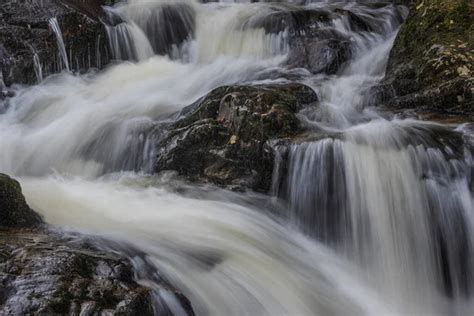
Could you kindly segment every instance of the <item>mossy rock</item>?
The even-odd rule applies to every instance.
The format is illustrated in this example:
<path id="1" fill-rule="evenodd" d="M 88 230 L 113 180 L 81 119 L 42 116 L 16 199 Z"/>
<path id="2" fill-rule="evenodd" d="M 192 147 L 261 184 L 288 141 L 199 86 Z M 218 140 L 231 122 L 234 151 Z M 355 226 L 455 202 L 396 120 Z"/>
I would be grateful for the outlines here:
<path id="1" fill-rule="evenodd" d="M 468 0 L 419 0 L 412 7 L 409 15 L 400 30 L 390 54 L 386 78 L 381 86 L 377 87 L 377 93 L 385 96 L 375 101 L 385 104 L 389 107 L 406 108 L 412 108 L 424 111 L 433 111 L 456 115 L 466 115 L 471 116 L 474 112 L 474 22 L 474 4 Z"/>
<path id="2" fill-rule="evenodd" d="M 310 87 L 300 84 L 273 84 L 275 85 L 241 86 L 226 86 L 215 89 L 203 98 L 183 111 L 183 118 L 173 125 L 169 133 L 157 146 L 159 150 L 155 164 L 155 172 L 173 170 L 193 181 L 210 182 L 227 187 L 232 186 L 266 192 L 270 186 L 273 167 L 273 153 L 267 142 L 273 139 L 294 137 L 303 131 L 296 116 L 296 112 L 306 105 L 315 104 L 318 100 L 317 95 Z"/>
<path id="3" fill-rule="evenodd" d="M 0 174 L 0 229 L 11 228 L 33 228 L 38 226 L 43 223 L 40 216 L 30 209 L 26 202 L 22 192 L 20 184 L 15 180 L 4 174 Z"/>
<path id="4" fill-rule="evenodd" d="M 393 69 L 400 62 L 411 63 L 419 75 L 420 82 L 426 87 L 441 80 L 453 79 L 461 75 L 467 76 L 472 75 L 474 60 L 473 52 L 474 48 L 474 8 L 472 3 L 467 0 L 424 0 L 418 2 L 412 9 L 409 16 L 400 31 L 391 53 L 389 71 Z M 457 68 L 466 67 L 469 71 L 464 74 L 458 73 Z"/>

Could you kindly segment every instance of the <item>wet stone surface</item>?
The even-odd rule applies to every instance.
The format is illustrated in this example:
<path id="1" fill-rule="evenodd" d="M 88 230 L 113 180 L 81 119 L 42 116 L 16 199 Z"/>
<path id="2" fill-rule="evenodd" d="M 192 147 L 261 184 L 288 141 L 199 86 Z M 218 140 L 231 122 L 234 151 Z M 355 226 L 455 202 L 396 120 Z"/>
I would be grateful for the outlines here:
<path id="1" fill-rule="evenodd" d="M 174 170 L 194 181 L 203 181 L 231 187 L 236 189 L 249 188 L 259 191 L 267 191 L 270 186 L 274 159 L 272 150 L 267 141 L 273 139 L 297 136 L 302 130 L 295 113 L 304 106 L 315 105 L 318 99 L 314 91 L 305 85 L 297 84 L 286 84 L 284 85 L 219 87 L 190 107 L 183 118 L 172 125 L 169 134 L 158 145 L 159 151 L 155 165 L 155 172 Z"/>
<path id="2" fill-rule="evenodd" d="M 19 183 L 8 176 L 0 174 L 0 315 L 22 315 L 26 314 L 45 315 L 67 314 L 76 315 L 96 315 L 100 314 L 115 315 L 172 315 L 171 311 L 164 301 L 159 299 L 156 291 L 160 290 L 169 292 L 177 298 L 188 315 L 194 315 L 190 303 L 180 292 L 163 280 L 156 281 L 163 286 L 154 290 L 138 284 L 135 280 L 135 272 L 127 258 L 136 256 L 131 249 L 125 258 L 119 255 L 125 246 L 114 244 L 116 251 L 108 251 L 100 250 L 109 243 L 105 240 L 100 240 L 102 246 L 98 246 L 98 242 L 79 235 L 65 235 L 48 229 L 38 214 L 31 210 L 23 197 Z"/>

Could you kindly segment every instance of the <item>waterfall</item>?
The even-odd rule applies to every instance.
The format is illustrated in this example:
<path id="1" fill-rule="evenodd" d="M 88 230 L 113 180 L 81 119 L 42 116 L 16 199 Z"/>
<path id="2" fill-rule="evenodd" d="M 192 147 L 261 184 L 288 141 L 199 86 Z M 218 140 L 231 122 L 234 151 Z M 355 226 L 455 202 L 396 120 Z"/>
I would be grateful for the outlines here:
<path id="1" fill-rule="evenodd" d="M 124 22 L 115 26 L 108 26 L 107 29 L 110 45 L 116 59 L 127 60 L 144 60 L 155 54 L 162 55 L 185 62 L 204 62 L 208 63 L 220 57 L 256 58 L 260 59 L 273 56 L 285 55 L 287 51 L 285 33 L 275 34 L 267 34 L 264 29 L 256 26 L 252 27 L 252 22 L 272 12 L 272 7 L 259 7 L 257 12 L 254 7 L 238 6 L 232 6 L 223 10 L 219 7 L 207 6 L 199 6 L 193 1 L 182 0 L 173 2 L 161 0 L 154 2 L 143 2 L 139 1 L 109 9 L 109 14 L 120 16 Z"/>
<path id="2" fill-rule="evenodd" d="M 33 56 L 33 61 L 35 73 L 36 77 L 38 82 L 41 82 L 43 79 L 43 74 L 41 62 L 39 57 L 37 53 L 35 52 Z"/>
<path id="3" fill-rule="evenodd" d="M 69 61 L 64 42 L 63 37 L 58 21 L 56 17 L 54 17 L 49 20 L 49 25 L 51 29 L 54 33 L 56 37 L 58 48 L 59 53 L 61 57 L 62 62 L 67 71 L 70 71 Z"/>
<path id="4" fill-rule="evenodd" d="M 292 146 L 288 154 L 289 167 L 286 182 L 286 192 L 282 193 L 289 202 L 294 214 L 294 218 L 305 231 L 337 249 L 345 256 L 367 269 L 367 275 L 376 276 L 380 291 L 387 291 L 392 296 L 399 295 L 399 303 L 413 300 L 436 304 L 428 301 L 436 296 L 429 292 L 444 291 L 458 298 L 472 291 L 474 267 L 471 255 L 474 244 L 473 226 L 470 219 L 473 206 L 471 189 L 472 157 L 469 152 L 464 152 L 460 134 L 443 128 L 412 122 L 393 122 L 375 121 L 347 131 L 341 139 L 329 139 Z M 433 133 L 445 134 L 446 139 L 459 140 L 451 144 L 441 145 L 433 142 Z"/>
<path id="5" fill-rule="evenodd" d="M 108 11 L 122 22 L 105 28 L 115 62 L 98 73 L 72 75 L 67 72 L 47 77 L 34 87 L 14 87 L 16 95 L 3 103 L 0 115 L 0 171 L 19 178 L 29 205 L 42 214 L 50 225 L 116 241 L 105 246 L 128 257 L 135 267 L 137 280 L 153 290 L 157 302 L 166 302 L 174 314 L 182 312 L 173 296 L 159 291 L 161 278 L 168 280 L 188 297 L 197 315 L 471 315 L 474 308 L 474 226 L 473 203 L 474 169 L 472 124 L 444 125 L 394 117 L 367 105 L 367 90 L 383 78 L 390 49 L 408 8 L 391 4 L 353 1 L 144 1 L 136 0 L 118 3 Z M 217 87 L 227 85 L 275 83 L 298 82 L 312 87 L 319 97 L 319 103 L 300 110 L 298 117 L 306 133 L 291 141 L 273 143 L 276 157 L 271 196 L 251 192 L 234 192 L 207 184 L 189 183 L 171 171 L 152 176 L 152 165 L 160 148 L 156 148 L 182 111 Z M 289 61 L 304 32 L 297 31 L 283 18 L 308 11 L 323 17 L 305 31 L 318 32 L 314 42 L 341 38 L 348 46 L 347 60 L 337 61 L 337 69 L 328 74 L 293 66 Z M 56 18 L 49 21 L 58 41 L 60 60 L 69 71 L 68 56 Z M 138 251 L 132 255 L 121 247 L 125 243 Z"/>

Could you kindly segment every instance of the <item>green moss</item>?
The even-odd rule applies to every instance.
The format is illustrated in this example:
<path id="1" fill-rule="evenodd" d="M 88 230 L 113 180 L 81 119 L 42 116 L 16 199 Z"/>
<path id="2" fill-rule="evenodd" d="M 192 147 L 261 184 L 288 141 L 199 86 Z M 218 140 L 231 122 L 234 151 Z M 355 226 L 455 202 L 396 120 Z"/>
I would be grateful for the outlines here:
<path id="1" fill-rule="evenodd" d="M 418 2 L 412 9 L 408 18 L 402 27 L 395 43 L 391 58 L 391 64 L 411 64 L 417 73 L 417 77 L 422 87 L 428 87 L 460 76 L 472 78 L 474 59 L 473 53 L 474 45 L 474 23 L 473 25 L 474 15 L 473 5 L 467 0 L 424 0 Z"/>

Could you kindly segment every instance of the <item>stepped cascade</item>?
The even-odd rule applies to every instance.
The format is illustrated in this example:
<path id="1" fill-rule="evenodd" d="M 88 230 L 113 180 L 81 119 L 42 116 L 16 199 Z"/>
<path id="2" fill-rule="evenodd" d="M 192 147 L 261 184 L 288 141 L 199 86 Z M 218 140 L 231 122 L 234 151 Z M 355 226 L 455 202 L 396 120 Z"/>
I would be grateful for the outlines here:
<path id="1" fill-rule="evenodd" d="M 66 49 L 58 22 L 54 17 L 49 23 L 56 36 L 62 72 L 45 76 L 37 53 L 34 62 L 38 83 L 31 86 L 13 86 L 14 96 L 0 101 L 0 171 L 18 178 L 29 205 L 54 227 L 115 242 L 102 246 L 130 258 L 139 283 L 151 288 L 156 302 L 165 302 L 173 315 L 186 314 L 177 297 L 160 289 L 159 280 L 163 278 L 184 292 L 196 315 L 466 315 L 474 310 L 474 217 L 473 209 L 474 137 L 471 123 L 446 124 L 405 118 L 375 107 L 370 90 L 384 78 L 390 51 L 409 8 L 384 1 L 257 1 L 128 0 L 103 9 L 110 19 L 119 22 L 105 26 L 110 51 L 112 62 L 101 71 L 74 72 L 70 53 Z M 265 149 L 270 155 L 269 185 L 257 192 L 233 186 L 214 184 L 189 181 L 179 170 L 191 170 L 198 161 L 177 160 L 174 170 L 156 170 L 161 158 L 194 131 L 183 124 L 222 87 L 277 87 L 304 84 L 318 100 L 299 104 L 294 109 L 298 131 L 265 138 Z M 242 112 L 255 105 L 250 97 L 241 99 L 237 90 L 218 100 L 218 118 L 211 125 L 233 120 L 230 128 L 237 131 L 224 146 L 240 142 L 245 124 L 226 112 L 226 104 L 237 104 Z M 110 57 L 102 56 L 97 44 L 94 64 L 99 65 Z M 278 99 L 270 112 L 278 113 L 283 99 Z M 137 250 L 130 253 L 122 244 Z"/>

